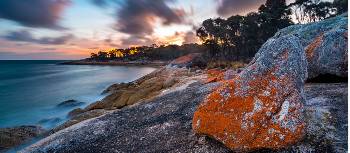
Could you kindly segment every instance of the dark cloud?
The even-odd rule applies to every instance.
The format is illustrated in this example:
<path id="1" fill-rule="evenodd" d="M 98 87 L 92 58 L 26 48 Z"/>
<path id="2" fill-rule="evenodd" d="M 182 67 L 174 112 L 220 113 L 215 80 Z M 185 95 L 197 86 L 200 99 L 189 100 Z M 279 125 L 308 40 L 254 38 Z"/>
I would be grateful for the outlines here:
<path id="1" fill-rule="evenodd" d="M 163 25 L 168 25 L 174 23 L 184 23 L 184 17 L 185 13 L 183 10 L 170 8 L 165 2 L 172 2 L 168 0 L 126 0 L 125 3 L 122 3 L 121 9 L 118 10 L 117 15 L 118 19 L 117 22 L 116 29 L 121 32 L 133 35 L 148 35 L 152 33 L 154 28 L 154 23 L 156 18 L 161 19 Z"/>
<path id="2" fill-rule="evenodd" d="M 42 44 L 48 44 L 57 45 L 66 43 L 69 40 L 73 38 L 73 35 L 69 34 L 63 36 L 57 37 L 48 37 L 36 38 L 29 32 L 25 30 L 21 30 L 23 31 L 17 31 L 11 32 L 4 36 L 4 38 L 11 41 L 15 41 L 28 42 Z"/>
<path id="3" fill-rule="evenodd" d="M 19 23 L 25 26 L 32 27 L 40 27 L 54 29 L 62 29 L 62 26 L 58 25 L 58 21 L 62 12 L 65 7 L 69 2 L 69 0 L 0 0 L 0 18 L 11 20 Z"/>
<path id="4" fill-rule="evenodd" d="M 122 39 L 121 38 L 121 42 L 122 46 L 120 47 L 127 47 L 136 45 L 140 46 L 145 45 L 150 45 L 154 43 L 154 41 L 149 38 L 140 36 L 141 37 L 134 35 L 130 35 L 132 36 Z"/>
<path id="5" fill-rule="evenodd" d="M 105 44 L 106 44 L 111 47 L 117 47 L 118 45 L 114 43 L 115 42 L 111 39 L 113 38 L 107 38 L 103 40 Z"/>
<path id="6" fill-rule="evenodd" d="M 260 5 L 264 4 L 266 0 L 221 0 L 218 8 L 217 9 L 218 14 L 222 16 L 226 16 L 238 14 L 244 14 L 258 9 Z"/>

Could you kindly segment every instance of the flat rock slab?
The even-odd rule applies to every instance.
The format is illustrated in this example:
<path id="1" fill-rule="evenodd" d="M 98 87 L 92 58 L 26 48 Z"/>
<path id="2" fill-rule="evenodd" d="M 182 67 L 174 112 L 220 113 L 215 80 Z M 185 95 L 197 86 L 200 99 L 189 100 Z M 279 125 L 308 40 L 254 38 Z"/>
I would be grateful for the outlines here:
<path id="1" fill-rule="evenodd" d="M 122 110 L 80 123 L 56 133 L 23 150 L 22 152 L 91 152 L 192 152 L 230 152 L 230 150 L 218 142 L 208 137 L 195 135 L 192 130 L 191 125 L 193 113 L 197 107 L 203 100 L 213 87 L 219 86 L 216 82 L 211 84 L 191 86 L 182 91 L 174 92 L 161 97 L 157 98 L 150 102 L 141 104 L 128 108 L 123 108 Z M 330 125 L 334 127 L 332 135 L 326 139 L 313 137 L 317 132 L 308 134 L 310 137 L 300 144 L 281 150 L 276 151 L 278 152 L 315 151 L 321 151 L 326 149 L 340 152 L 347 148 L 347 106 L 347 84 L 307 84 L 305 87 L 306 99 L 305 110 L 325 110 L 325 108 L 331 108 L 329 112 L 334 118 L 334 122 L 322 122 L 325 126 Z M 309 122 L 318 120 L 317 115 L 310 115 Z M 325 145 L 317 144 L 320 140 Z M 265 152 L 277 152 L 268 150 Z"/>

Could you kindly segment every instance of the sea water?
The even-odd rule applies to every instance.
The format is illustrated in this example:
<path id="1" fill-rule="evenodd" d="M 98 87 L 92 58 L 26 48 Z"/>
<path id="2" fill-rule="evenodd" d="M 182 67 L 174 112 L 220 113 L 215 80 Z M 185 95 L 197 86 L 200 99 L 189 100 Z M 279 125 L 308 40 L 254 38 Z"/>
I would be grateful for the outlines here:
<path id="1" fill-rule="evenodd" d="M 39 125 L 45 128 L 52 128 L 62 123 L 67 120 L 67 113 L 72 110 L 79 107 L 82 108 L 93 102 L 101 99 L 105 96 L 100 93 L 111 84 L 123 82 L 129 82 L 141 77 L 155 70 L 155 68 L 149 67 L 112 66 L 84 65 L 59 65 L 62 61 L 48 61 L 44 60 L 38 61 L 29 61 L 0 61 L 0 128 L 24 125 Z M 82 105 L 69 107 L 58 107 L 57 105 L 67 100 L 72 100 L 80 101 Z"/>

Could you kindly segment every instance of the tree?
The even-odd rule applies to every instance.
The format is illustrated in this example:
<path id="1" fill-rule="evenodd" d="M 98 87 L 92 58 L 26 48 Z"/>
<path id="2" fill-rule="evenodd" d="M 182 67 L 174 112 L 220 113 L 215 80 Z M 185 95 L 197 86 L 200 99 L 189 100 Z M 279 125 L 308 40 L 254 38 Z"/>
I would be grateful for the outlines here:
<path id="1" fill-rule="evenodd" d="M 260 20 L 261 23 L 259 32 L 261 32 L 262 33 L 258 36 L 261 36 L 263 41 L 265 41 L 269 38 L 273 36 L 278 30 L 293 24 L 290 18 L 291 12 L 287 5 L 285 0 L 267 0 L 265 4 L 260 6 L 258 11 Z"/>
<path id="2" fill-rule="evenodd" d="M 296 0 L 295 2 L 290 4 L 289 7 L 293 10 L 293 14 L 298 23 L 305 23 L 319 21 L 336 15 L 337 13 L 337 9 L 335 4 L 340 4 L 342 0 L 335 0 L 334 3 L 318 0 Z M 340 11 L 343 9 L 342 6 L 338 6 Z M 339 1 L 339 3 L 337 2 L 335 1 Z"/>
<path id="3" fill-rule="evenodd" d="M 278 30 L 290 25 L 293 24 L 289 16 L 291 12 L 286 4 L 285 0 L 267 0 L 265 4 L 260 7 L 258 12 L 249 13 L 245 16 L 236 15 L 232 16 L 227 19 L 218 18 L 205 20 L 200 27 L 196 30 L 197 35 L 203 43 L 208 49 L 208 55 L 213 58 L 218 58 L 230 60 L 237 60 L 252 57 L 264 42 L 269 38 L 275 34 Z"/>
<path id="4" fill-rule="evenodd" d="M 109 59 L 116 59 L 117 54 L 116 56 L 117 53 L 117 49 L 114 48 L 108 51 L 108 55 Z"/>
<path id="5" fill-rule="evenodd" d="M 91 53 L 91 54 L 90 58 L 94 60 L 97 60 L 98 59 L 98 55 L 94 53 Z"/>
<path id="6" fill-rule="evenodd" d="M 334 0 L 333 5 L 333 7 L 335 7 L 337 11 L 337 14 L 341 14 L 348 11 L 348 0 Z"/>
<path id="7" fill-rule="evenodd" d="M 103 51 L 99 51 L 97 55 L 98 55 L 98 59 L 101 60 L 107 60 L 108 58 L 108 53 Z"/>

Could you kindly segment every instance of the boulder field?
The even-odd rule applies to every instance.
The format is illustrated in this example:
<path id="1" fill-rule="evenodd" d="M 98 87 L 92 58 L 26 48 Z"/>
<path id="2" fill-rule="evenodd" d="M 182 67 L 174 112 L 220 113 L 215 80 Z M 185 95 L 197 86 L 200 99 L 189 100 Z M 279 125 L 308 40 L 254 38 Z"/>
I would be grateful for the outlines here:
<path id="1" fill-rule="evenodd" d="M 104 99 L 80 110 L 75 110 L 71 114 L 73 122 L 52 131 L 51 135 L 26 148 L 20 152 L 155 152 L 304 152 L 347 152 L 347 83 L 320 84 L 314 83 L 304 83 L 308 79 L 326 74 L 347 77 L 347 13 L 333 18 L 311 24 L 291 26 L 281 30 L 264 44 L 253 59 L 245 69 L 239 71 L 233 70 L 207 70 L 207 74 L 180 67 L 187 67 L 196 56 L 191 56 L 178 59 L 171 64 L 131 83 L 113 85 L 104 92 L 110 94 Z"/>

